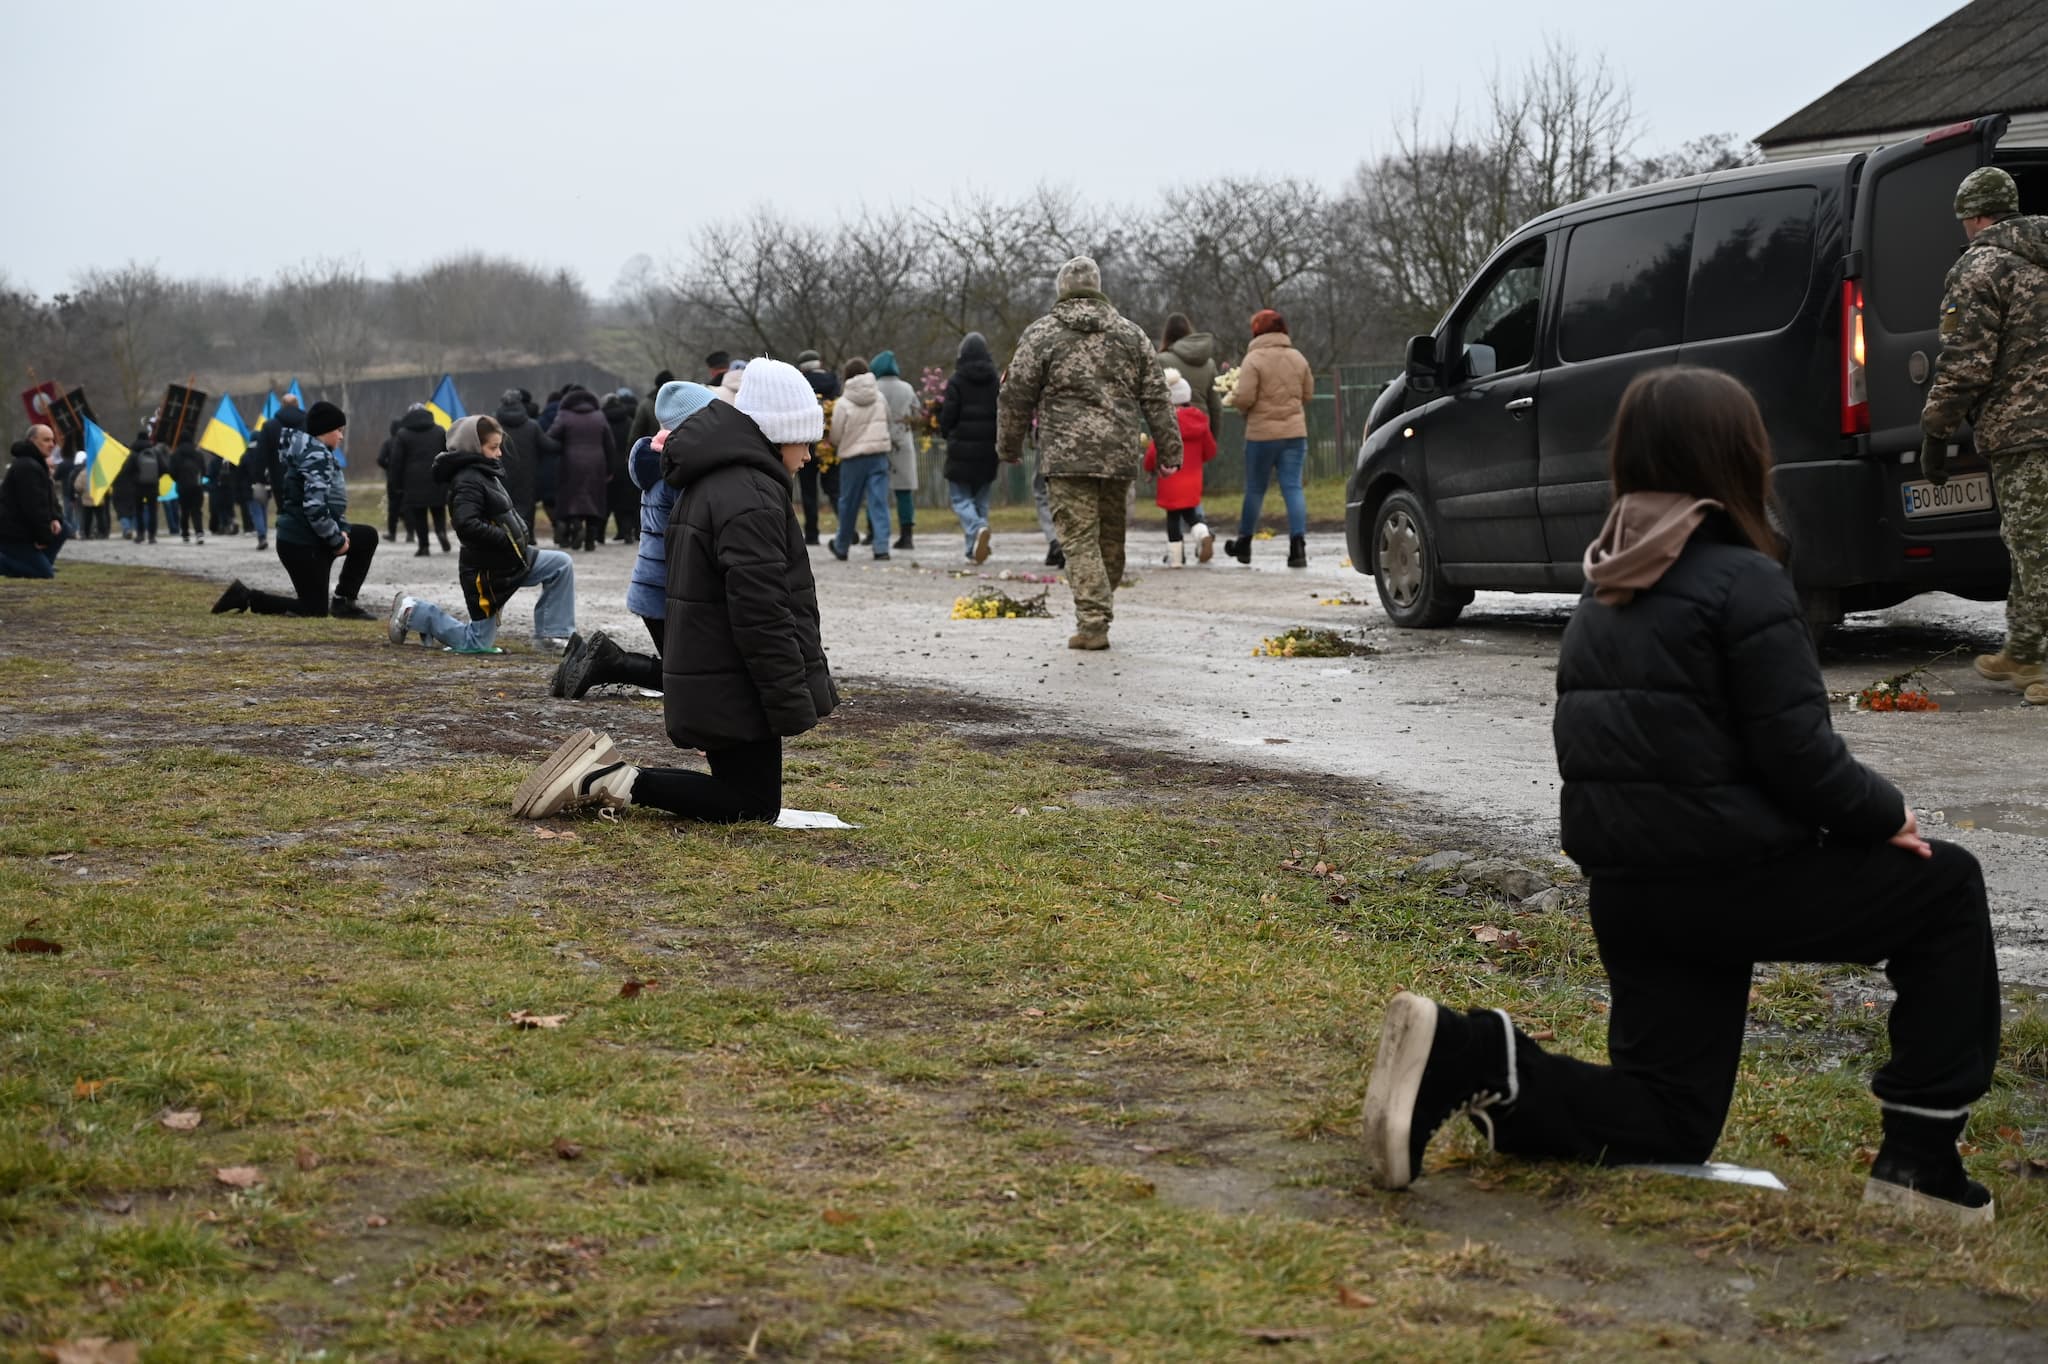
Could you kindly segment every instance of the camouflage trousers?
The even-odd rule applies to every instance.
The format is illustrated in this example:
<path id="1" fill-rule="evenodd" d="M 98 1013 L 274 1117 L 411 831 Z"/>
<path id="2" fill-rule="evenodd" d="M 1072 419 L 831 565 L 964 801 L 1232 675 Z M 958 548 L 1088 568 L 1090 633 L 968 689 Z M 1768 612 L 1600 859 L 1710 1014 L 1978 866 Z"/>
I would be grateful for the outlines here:
<path id="1" fill-rule="evenodd" d="M 1106 633 L 1113 617 L 1113 592 L 1124 573 L 1127 524 L 1127 495 L 1133 480 L 1122 478 L 1054 475 L 1047 479 L 1054 528 L 1066 558 L 1067 579 L 1075 601 L 1078 625 L 1082 631 Z"/>
<path id="2" fill-rule="evenodd" d="M 2048 449 L 1988 456 L 2001 522 L 2001 536 L 2011 559 L 2012 580 L 2007 599 L 2007 638 L 2004 651 L 2011 659 L 2040 662 L 2048 651 Z"/>

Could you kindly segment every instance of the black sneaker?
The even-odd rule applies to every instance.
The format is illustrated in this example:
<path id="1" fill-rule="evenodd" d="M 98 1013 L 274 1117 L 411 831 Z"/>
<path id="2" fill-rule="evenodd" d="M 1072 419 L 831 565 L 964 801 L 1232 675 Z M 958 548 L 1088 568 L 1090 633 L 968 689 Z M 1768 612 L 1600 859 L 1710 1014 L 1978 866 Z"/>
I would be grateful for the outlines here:
<path id="1" fill-rule="evenodd" d="M 1885 1136 L 1867 1179 L 1862 1200 L 1863 1204 L 1918 1217 L 1927 1217 L 1962 1226 L 1989 1226 L 1995 1221 L 1995 1205 L 1990 1190 L 1968 1177 L 1956 1145 L 1967 1121 L 1967 1114 L 1936 1117 L 1887 1108 L 1882 1112 Z"/>
<path id="2" fill-rule="evenodd" d="M 217 600 L 212 609 L 213 614 L 247 611 L 251 596 L 250 590 L 236 578 Z"/>
<path id="3" fill-rule="evenodd" d="M 366 621 L 377 620 L 377 616 L 361 608 L 353 598 L 334 597 L 330 606 L 329 614 L 332 618 L 344 620 Z"/>
<path id="4" fill-rule="evenodd" d="M 563 698 L 580 699 L 594 686 L 612 679 L 626 652 L 601 629 L 591 635 L 578 655 L 570 662 L 566 657 L 561 673 Z"/>
<path id="5" fill-rule="evenodd" d="M 1056 541 L 1051 543 L 1044 561 L 1045 566 L 1053 568 L 1064 568 L 1066 564 L 1066 557 L 1061 546 Z"/>
<path id="6" fill-rule="evenodd" d="M 835 539 L 828 542 L 828 549 L 835 559 L 844 562 L 850 557 L 848 551 L 841 548 L 839 542 Z"/>
<path id="7" fill-rule="evenodd" d="M 1404 990 L 1389 1003 L 1363 1111 L 1366 1158 L 1374 1183 L 1390 1191 L 1405 1188 L 1420 1174 L 1423 1155 L 1433 1135 L 1445 1122 L 1461 1114 L 1471 1115 L 1492 1139 L 1491 1109 L 1512 1107 L 1519 1096 L 1512 1025 L 1502 1010 L 1465 1015 Z"/>
<path id="8" fill-rule="evenodd" d="M 579 656 L 585 646 L 585 637 L 579 632 L 573 632 L 556 668 L 552 673 L 549 691 L 551 696 L 561 698 L 565 696 L 564 685 L 565 670 L 573 659 Z"/>

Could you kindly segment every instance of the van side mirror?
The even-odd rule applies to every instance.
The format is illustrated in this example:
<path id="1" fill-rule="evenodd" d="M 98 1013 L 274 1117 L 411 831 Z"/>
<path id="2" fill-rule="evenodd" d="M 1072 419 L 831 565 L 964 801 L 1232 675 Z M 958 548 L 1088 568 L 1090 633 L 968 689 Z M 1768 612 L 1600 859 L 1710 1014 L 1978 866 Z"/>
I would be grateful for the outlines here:
<path id="1" fill-rule="evenodd" d="M 1411 337 L 1407 347 L 1405 369 L 1410 389 L 1419 394 L 1433 393 L 1440 384 L 1441 377 L 1436 338 L 1430 334 Z"/>

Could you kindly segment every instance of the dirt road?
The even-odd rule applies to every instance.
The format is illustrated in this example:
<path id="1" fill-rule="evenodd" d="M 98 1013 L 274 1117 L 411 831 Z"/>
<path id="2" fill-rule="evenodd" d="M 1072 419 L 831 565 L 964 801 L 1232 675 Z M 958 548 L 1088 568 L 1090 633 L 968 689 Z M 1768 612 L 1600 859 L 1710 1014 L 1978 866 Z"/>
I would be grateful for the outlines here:
<path id="1" fill-rule="evenodd" d="M 1120 592 L 1111 652 L 1079 655 L 1063 648 L 1074 618 L 1064 585 L 1049 585 L 1053 620 L 950 621 L 950 602 L 987 578 L 1016 597 L 1039 593 L 1044 545 L 1035 535 L 999 535 L 992 560 L 978 571 L 963 563 L 950 519 L 930 515 L 917 551 L 878 565 L 859 553 L 845 565 L 815 550 L 828 647 L 837 674 L 947 689 L 1018 707 L 1035 724 L 1135 742 L 1197 762 L 1227 758 L 1378 782 L 1411 802 L 1418 823 L 1473 827 L 1532 855 L 1557 855 L 1557 786 L 1549 730 L 1556 651 L 1573 602 L 1569 597 L 1483 594 L 1449 630 L 1399 632 L 1380 614 L 1370 580 L 1346 567 L 1340 536 L 1311 536 L 1309 569 L 1284 569 L 1284 541 L 1259 541 L 1250 570 L 1225 561 L 1171 572 L 1156 565 L 1163 543 L 1149 533 L 1130 540 L 1137 585 Z M 1830 687 L 1843 693 L 1959 650 L 1931 670 L 1938 715 L 1837 714 L 1836 723 L 1858 753 L 1898 782 L 1937 832 L 1970 848 L 1986 865 L 2005 975 L 2011 983 L 2048 987 L 2048 714 L 1976 679 L 1966 655 L 1998 645 L 2002 608 L 1931 596 L 1886 613 L 1854 618 L 1827 638 L 1822 657 Z M 149 551 L 115 541 L 67 547 L 67 557 L 165 567 L 287 591 L 279 563 L 244 537 L 192 547 L 164 543 Z M 579 620 L 637 641 L 644 633 L 621 605 L 631 548 L 614 545 L 578 558 Z M 395 588 L 457 606 L 453 556 L 414 557 L 402 544 L 380 552 L 364 602 L 380 612 Z M 1253 658 L 1258 641 L 1296 623 L 1361 632 L 1377 654 L 1342 660 Z M 531 593 L 515 600 L 503 640 L 516 644 L 530 626 Z"/>

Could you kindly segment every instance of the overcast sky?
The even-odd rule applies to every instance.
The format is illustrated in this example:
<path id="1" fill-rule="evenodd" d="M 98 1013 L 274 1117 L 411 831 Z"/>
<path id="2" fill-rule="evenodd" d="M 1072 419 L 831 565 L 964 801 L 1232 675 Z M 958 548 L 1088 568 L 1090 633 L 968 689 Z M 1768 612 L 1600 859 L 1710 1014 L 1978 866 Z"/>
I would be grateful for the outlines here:
<path id="1" fill-rule="evenodd" d="M 1942 17 L 1954 4 L 1875 0 L 1833 5 L 1744 0 L 1672 6 L 1590 0 L 1384 4 L 1342 0 L 1182 0 L 1162 5 L 1116 0 L 904 0 L 875 4 L 795 0 L 571 0 L 364 0 L 316 5 L 257 0 L 75 0 L 41 5 L 0 2 L 0 47 L 15 59 L 5 123 L 15 185 L 0 221 L 0 268 L 16 283 L 49 293 L 83 267 L 150 260 L 177 275 L 262 276 L 310 255 L 354 254 L 379 274 L 473 248 L 571 268 L 603 295 L 633 254 L 670 255 L 698 223 L 765 204 L 806 217 L 978 188 L 1008 195 L 1050 180 L 1102 201 L 1139 201 L 1159 186 L 1226 173 L 1295 174 L 1338 186 L 1417 97 L 1436 116 L 1476 97 L 1495 65 L 1517 66 L 1551 34 L 1608 59 L 1632 84 L 1646 151 L 1724 129 L 1751 137 Z"/>

